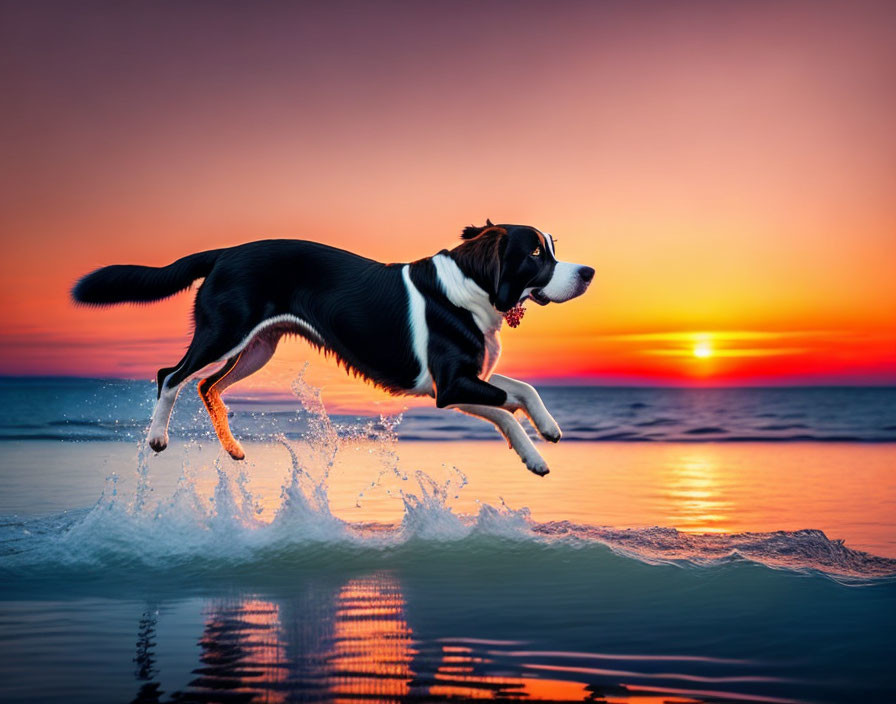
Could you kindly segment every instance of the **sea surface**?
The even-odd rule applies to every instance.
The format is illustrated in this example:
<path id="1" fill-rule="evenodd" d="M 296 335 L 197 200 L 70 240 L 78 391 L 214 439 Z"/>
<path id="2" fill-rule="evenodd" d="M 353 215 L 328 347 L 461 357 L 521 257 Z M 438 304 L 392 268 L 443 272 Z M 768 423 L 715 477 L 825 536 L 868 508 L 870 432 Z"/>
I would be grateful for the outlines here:
<path id="1" fill-rule="evenodd" d="M 234 433 L 244 441 L 248 459 L 236 463 L 219 450 L 193 388 L 184 392 L 174 413 L 169 450 L 156 456 L 142 445 L 155 394 L 148 382 L 66 379 L 2 379 L 0 394 L 0 702 L 144 702 L 441 701 L 448 700 L 662 702 L 895 702 L 892 633 L 896 632 L 896 390 L 832 388 L 692 390 L 546 387 L 540 391 L 565 433 L 559 445 L 538 444 L 552 470 L 543 480 L 527 472 L 491 427 L 457 414 L 413 408 L 401 417 L 329 417 L 315 389 L 297 379 L 294 397 L 229 396 Z"/>
<path id="2" fill-rule="evenodd" d="M 896 442 L 896 387 L 720 388 L 697 389 L 548 386 L 538 390 L 562 428 L 565 440 L 617 442 L 794 442 Z M 143 381 L 66 378 L 0 378 L 0 439 L 141 440 L 155 401 L 155 384 Z M 308 431 L 308 417 L 298 412 L 295 395 L 241 395 L 237 387 L 226 396 L 234 427 L 239 427 L 241 439 L 269 439 L 273 431 L 296 439 Z M 404 413 L 396 433 L 403 440 L 448 440 L 495 439 L 495 430 L 483 421 L 433 408 L 414 408 Z M 194 389 L 182 391 L 172 416 L 172 435 L 197 438 L 206 436 L 210 429 L 196 417 L 202 407 Z M 367 422 L 354 416 L 332 416 L 333 423 L 350 424 Z"/>

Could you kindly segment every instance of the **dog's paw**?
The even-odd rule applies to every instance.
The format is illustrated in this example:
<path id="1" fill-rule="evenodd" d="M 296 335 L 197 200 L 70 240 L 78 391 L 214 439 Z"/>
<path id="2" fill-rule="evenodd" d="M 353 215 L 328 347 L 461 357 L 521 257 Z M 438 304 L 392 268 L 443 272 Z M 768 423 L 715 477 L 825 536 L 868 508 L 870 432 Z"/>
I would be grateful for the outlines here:
<path id="1" fill-rule="evenodd" d="M 551 471 L 544 459 L 539 456 L 524 458 L 524 465 L 533 473 L 539 476 L 545 476 Z"/>
<path id="2" fill-rule="evenodd" d="M 245 459 L 245 453 L 240 443 L 234 440 L 233 443 L 228 443 L 225 449 L 233 460 L 241 460 Z"/>
<path id="3" fill-rule="evenodd" d="M 168 438 L 166 433 L 166 435 L 150 437 L 148 443 L 150 447 L 154 452 L 159 453 L 166 449 L 168 445 Z"/>
<path id="4" fill-rule="evenodd" d="M 554 443 L 556 443 L 560 441 L 562 437 L 562 432 L 559 426 L 555 422 L 553 428 L 547 429 L 541 433 L 542 437 L 547 441 Z"/>
<path id="5" fill-rule="evenodd" d="M 556 421 L 550 416 L 549 416 L 538 424 L 537 429 L 542 438 L 547 441 L 554 443 L 559 442 L 562 437 L 562 432 Z"/>

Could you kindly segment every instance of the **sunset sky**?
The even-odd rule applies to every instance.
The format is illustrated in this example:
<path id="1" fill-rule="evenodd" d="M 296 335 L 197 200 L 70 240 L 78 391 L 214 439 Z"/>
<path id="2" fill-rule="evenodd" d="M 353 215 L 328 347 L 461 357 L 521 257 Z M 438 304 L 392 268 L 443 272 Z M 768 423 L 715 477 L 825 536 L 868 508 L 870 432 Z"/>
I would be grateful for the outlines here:
<path id="1" fill-rule="evenodd" d="M 595 266 L 598 277 L 585 297 L 561 306 L 530 307 L 520 329 L 505 331 L 501 371 L 535 381 L 652 384 L 896 383 L 896 4 L 853 2 L 612 2 L 216 3 L 3 2 L 0 19 L 2 275 L 0 281 L 0 373 L 148 378 L 179 359 L 190 336 L 190 294 L 148 307 L 76 308 L 67 297 L 72 282 L 94 267 L 116 263 L 164 264 L 191 252 L 267 237 L 312 238 L 386 261 L 409 261 L 455 245 L 462 226 L 485 221 L 529 223 L 555 234 L 560 258 Z M 295 340 L 247 388 L 283 387 L 308 357 L 334 399 L 358 386 Z"/>

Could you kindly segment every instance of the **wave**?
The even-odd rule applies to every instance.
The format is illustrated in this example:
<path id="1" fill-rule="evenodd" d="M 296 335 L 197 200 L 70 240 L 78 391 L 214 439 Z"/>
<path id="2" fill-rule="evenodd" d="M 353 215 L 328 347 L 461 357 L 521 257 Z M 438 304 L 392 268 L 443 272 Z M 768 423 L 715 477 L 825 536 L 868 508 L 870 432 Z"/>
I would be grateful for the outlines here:
<path id="1" fill-rule="evenodd" d="M 394 525 L 349 523 L 304 505 L 284 506 L 270 524 L 255 523 L 232 513 L 234 498 L 219 486 L 215 499 L 223 511 L 198 512 L 194 496 L 176 495 L 168 506 L 140 514 L 103 500 L 92 509 L 27 521 L 0 518 L 0 574 L 7 578 L 76 573 L 82 578 L 142 577 L 145 570 L 164 572 L 188 580 L 250 572 L 260 578 L 275 573 L 288 574 L 296 569 L 385 568 L 411 563 L 421 565 L 454 557 L 494 566 L 524 557 L 569 555 L 583 570 L 594 564 L 605 564 L 610 553 L 647 564 L 707 569 L 748 563 L 798 573 L 822 575 L 845 584 L 863 584 L 896 579 L 896 561 L 852 549 L 815 529 L 789 532 L 694 535 L 668 528 L 624 529 L 559 522 L 533 523 L 525 511 L 483 505 L 476 516 L 456 515 L 443 505 L 409 503 L 404 521 Z"/>

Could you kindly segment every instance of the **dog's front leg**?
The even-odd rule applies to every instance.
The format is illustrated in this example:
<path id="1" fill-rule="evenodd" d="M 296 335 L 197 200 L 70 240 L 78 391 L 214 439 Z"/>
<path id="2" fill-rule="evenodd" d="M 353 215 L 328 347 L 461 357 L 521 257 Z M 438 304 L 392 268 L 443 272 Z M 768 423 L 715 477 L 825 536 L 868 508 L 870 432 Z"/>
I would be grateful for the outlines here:
<path id="1" fill-rule="evenodd" d="M 545 461 L 536 449 L 523 428 L 514 416 L 508 411 L 498 407 L 474 404 L 457 404 L 452 407 L 466 414 L 484 419 L 494 424 L 518 455 L 529 470 L 540 476 L 546 475 L 550 471 Z"/>
<path id="2" fill-rule="evenodd" d="M 546 475 L 549 471 L 547 464 L 535 448 L 525 431 L 511 412 L 507 410 L 508 396 L 506 391 L 477 377 L 453 374 L 451 369 L 437 370 L 434 376 L 436 380 L 436 402 L 438 407 L 443 408 L 449 407 L 487 420 L 496 426 L 530 471 L 540 476 Z"/>
<path id="3" fill-rule="evenodd" d="M 545 406 L 537 391 L 530 384 L 497 374 L 492 374 L 489 379 L 489 383 L 507 392 L 507 400 L 503 407 L 512 410 L 523 410 L 533 426 L 545 440 L 556 443 L 561 439 L 562 433 L 560 427 Z"/>

